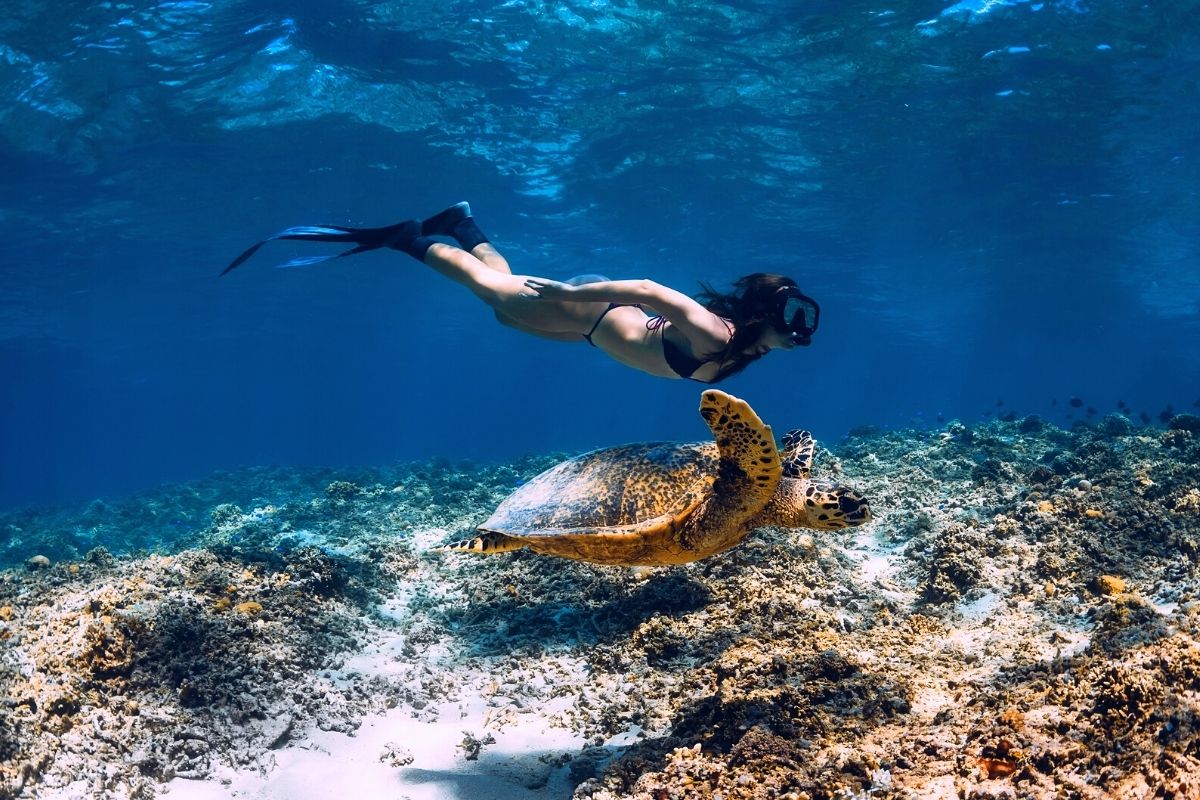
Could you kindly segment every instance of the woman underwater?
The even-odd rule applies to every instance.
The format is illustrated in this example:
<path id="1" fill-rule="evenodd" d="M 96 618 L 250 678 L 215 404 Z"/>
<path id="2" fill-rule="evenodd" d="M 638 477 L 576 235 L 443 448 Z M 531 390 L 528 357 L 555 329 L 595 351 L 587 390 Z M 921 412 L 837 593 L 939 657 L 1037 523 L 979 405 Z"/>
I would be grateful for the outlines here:
<path id="1" fill-rule="evenodd" d="M 383 228 L 292 227 L 252 246 L 226 268 L 223 275 L 240 265 L 268 240 L 283 239 L 352 243 L 357 246 L 338 255 L 295 259 L 282 266 L 299 266 L 385 247 L 403 251 L 452 280 L 462 284 L 491 307 L 500 323 L 541 337 L 565 341 L 587 341 L 621 363 L 659 377 L 689 379 L 712 384 L 733 375 L 769 351 L 809 345 L 819 322 L 818 304 L 801 292 L 792 278 L 759 272 L 737 279 L 732 293 L 722 294 L 701 283 L 703 291 L 696 299 L 650 280 L 610 280 L 597 276 L 582 276 L 564 282 L 524 275 L 513 275 L 508 263 L 479 229 L 465 201 L 423 221 L 411 220 Z M 434 240 L 433 235 L 453 238 L 458 247 Z"/>

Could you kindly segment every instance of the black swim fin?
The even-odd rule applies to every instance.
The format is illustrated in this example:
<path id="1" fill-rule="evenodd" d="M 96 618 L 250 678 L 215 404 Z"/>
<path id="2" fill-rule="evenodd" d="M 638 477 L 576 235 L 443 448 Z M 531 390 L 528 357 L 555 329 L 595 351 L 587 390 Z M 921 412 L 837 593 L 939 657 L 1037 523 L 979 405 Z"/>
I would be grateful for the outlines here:
<path id="1" fill-rule="evenodd" d="M 407 251 L 419 260 L 423 259 L 424 252 L 433 241 L 421 236 L 421 222 L 414 220 L 408 220 L 394 225 L 376 228 L 356 228 L 336 226 L 301 226 L 286 229 L 259 242 L 247 249 L 225 268 L 221 275 L 225 275 L 246 261 L 265 244 L 271 241 L 285 239 L 337 243 L 353 243 L 358 246 L 334 255 L 297 258 L 276 266 L 281 267 L 305 266 L 385 247 Z M 419 255 L 415 252 L 423 247 Z"/>
<path id="2" fill-rule="evenodd" d="M 439 235 L 452 237 L 458 242 L 461 248 L 469 252 L 479 245 L 490 242 L 478 227 L 473 217 L 469 203 L 464 201 L 456 204 L 421 222 L 423 236 Z"/>

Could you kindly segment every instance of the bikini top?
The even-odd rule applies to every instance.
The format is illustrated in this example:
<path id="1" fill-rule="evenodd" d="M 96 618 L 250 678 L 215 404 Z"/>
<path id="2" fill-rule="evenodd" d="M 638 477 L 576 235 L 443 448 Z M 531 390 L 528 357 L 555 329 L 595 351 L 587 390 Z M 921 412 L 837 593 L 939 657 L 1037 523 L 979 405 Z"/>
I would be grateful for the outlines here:
<path id="1" fill-rule="evenodd" d="M 667 338 L 662 330 L 668 321 L 663 316 L 654 316 L 647 319 L 646 326 L 648 331 L 660 332 L 664 358 L 669 367 L 682 378 L 705 383 L 716 382 L 697 379 L 692 377 L 699 368 L 713 359 L 699 359 L 691 355 Z M 642 309 L 641 304 L 628 304 L 610 303 L 597 319 L 590 330 L 582 336 L 591 346 L 596 346 L 591 338 L 606 315 L 615 308 L 629 306 Z M 727 321 L 722 319 L 732 336 L 732 329 Z"/>
<path id="2" fill-rule="evenodd" d="M 697 379 L 692 377 L 701 366 L 716 359 L 699 359 L 686 352 L 679 346 L 667 338 L 662 328 L 668 323 L 665 317 L 657 316 L 649 319 L 646 324 L 647 330 L 654 331 L 660 331 L 664 357 L 669 367 L 682 378 L 693 380 L 704 383 L 714 383 L 721 377 L 720 373 L 712 380 Z M 722 319 L 728 329 L 730 327 L 728 321 Z"/>
<path id="3" fill-rule="evenodd" d="M 662 340 L 663 354 L 668 366 L 679 375 L 686 379 L 693 379 L 692 375 L 706 362 L 688 354 L 670 340 L 663 336 Z"/>

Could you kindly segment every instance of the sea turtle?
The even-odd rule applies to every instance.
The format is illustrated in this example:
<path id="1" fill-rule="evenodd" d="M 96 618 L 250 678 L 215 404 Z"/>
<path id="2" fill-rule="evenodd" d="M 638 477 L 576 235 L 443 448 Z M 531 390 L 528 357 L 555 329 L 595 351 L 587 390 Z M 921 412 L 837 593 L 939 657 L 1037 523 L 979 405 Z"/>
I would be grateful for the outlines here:
<path id="1" fill-rule="evenodd" d="M 699 412 L 712 431 L 716 442 L 634 444 L 593 451 L 561 462 L 532 479 L 506 498 L 479 528 L 481 536 L 445 546 L 452 551 L 493 554 L 528 548 L 539 553 L 609 565 L 667 565 L 696 561 L 731 548 L 758 527 L 773 525 L 830 530 L 863 524 L 872 517 L 866 500 L 856 491 L 811 479 L 810 472 L 815 443 L 808 431 L 793 431 L 784 437 L 782 451 L 776 448 L 771 430 L 744 401 L 715 389 L 703 392 Z"/>

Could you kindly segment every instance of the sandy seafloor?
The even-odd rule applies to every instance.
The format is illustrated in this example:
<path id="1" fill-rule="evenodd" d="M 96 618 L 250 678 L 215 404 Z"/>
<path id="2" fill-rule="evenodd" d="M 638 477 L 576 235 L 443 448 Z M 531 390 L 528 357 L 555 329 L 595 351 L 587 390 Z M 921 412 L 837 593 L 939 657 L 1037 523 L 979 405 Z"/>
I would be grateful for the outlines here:
<path id="1" fill-rule="evenodd" d="M 1200 798 L 1200 418 L 1181 414 L 1164 427 L 1141 427 L 1115 415 L 1065 431 L 1033 417 L 894 434 L 864 429 L 818 455 L 814 472 L 854 485 L 869 496 L 876 520 L 846 533 L 763 529 L 728 553 L 685 567 L 644 570 L 599 567 L 525 553 L 484 558 L 439 552 L 435 545 L 465 536 L 515 486 L 557 460 L 550 455 L 499 466 L 442 461 L 364 470 L 251 469 L 67 511 L 8 513 L 0 521 L 0 715 L 0 798 L 405 798 L 638 800 L 772 798 Z"/>

